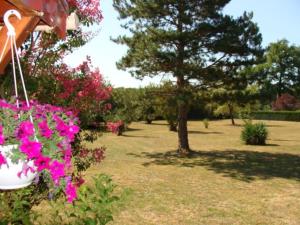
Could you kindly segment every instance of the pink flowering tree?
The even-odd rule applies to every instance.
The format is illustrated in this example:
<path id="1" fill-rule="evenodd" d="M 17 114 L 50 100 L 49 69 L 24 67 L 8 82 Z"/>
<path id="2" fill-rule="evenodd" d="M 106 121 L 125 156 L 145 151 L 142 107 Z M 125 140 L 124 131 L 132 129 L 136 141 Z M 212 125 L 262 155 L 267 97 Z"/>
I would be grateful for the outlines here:
<path id="1" fill-rule="evenodd" d="M 75 112 L 78 113 L 82 126 L 94 125 L 101 120 L 103 114 L 104 114 L 111 109 L 111 105 L 108 101 L 111 95 L 112 87 L 106 84 L 98 68 L 94 69 L 91 64 L 91 60 L 88 56 L 86 61 L 85 61 L 75 69 L 70 69 L 66 66 L 64 64 L 59 68 L 54 71 L 56 84 L 57 84 L 55 96 L 54 98 L 57 103 L 64 106 L 69 107 Z"/>
<path id="2" fill-rule="evenodd" d="M 276 111 L 285 110 L 295 110 L 300 109 L 300 101 L 295 97 L 287 93 L 284 93 L 276 99 L 277 100 L 272 103 L 272 109 Z"/>

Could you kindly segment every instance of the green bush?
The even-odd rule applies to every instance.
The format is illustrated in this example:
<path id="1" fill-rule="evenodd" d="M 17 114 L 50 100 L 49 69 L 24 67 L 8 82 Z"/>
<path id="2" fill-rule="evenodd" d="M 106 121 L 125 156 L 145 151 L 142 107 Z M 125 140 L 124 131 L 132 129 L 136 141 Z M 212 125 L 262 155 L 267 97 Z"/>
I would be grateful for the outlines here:
<path id="1" fill-rule="evenodd" d="M 265 124 L 263 123 L 261 123 L 253 124 L 249 122 L 244 125 L 244 129 L 242 131 L 241 138 L 244 143 L 248 145 L 264 145 L 266 144 L 266 140 L 268 135 L 268 131 Z"/>
<path id="2" fill-rule="evenodd" d="M 83 224 L 94 225 L 103 225 L 113 221 L 112 211 L 114 204 L 118 202 L 122 196 L 124 192 L 120 194 L 115 194 L 115 190 L 116 186 L 112 181 L 112 180 L 108 175 L 101 174 L 93 177 L 93 185 L 89 186 L 85 185 L 80 187 L 78 194 L 78 199 L 72 204 L 65 205 L 65 202 L 60 199 L 51 203 L 51 208 L 53 209 L 49 212 L 51 218 L 48 224 L 60 224 L 79 225 Z"/>
<path id="3" fill-rule="evenodd" d="M 300 121 L 300 111 L 259 111 L 251 113 L 251 116 L 254 118 L 252 119 L 263 120 L 272 120 L 291 121 Z"/>
<path id="4" fill-rule="evenodd" d="M 203 122 L 205 128 L 208 129 L 209 125 L 209 120 L 208 119 L 204 119 Z"/>

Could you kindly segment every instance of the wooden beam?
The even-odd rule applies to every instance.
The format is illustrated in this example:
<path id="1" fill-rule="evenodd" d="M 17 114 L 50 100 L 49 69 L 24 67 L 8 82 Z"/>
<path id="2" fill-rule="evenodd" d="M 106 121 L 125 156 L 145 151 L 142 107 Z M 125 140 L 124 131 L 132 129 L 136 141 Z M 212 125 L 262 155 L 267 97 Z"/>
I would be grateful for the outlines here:
<path id="1" fill-rule="evenodd" d="M 16 5 L 9 1 L 1 1 L 0 6 L 0 17 L 3 17 L 4 13 L 8 10 L 14 9 L 19 11 L 23 16 L 36 16 L 40 14 L 34 10 L 29 10 L 23 6 L 24 7 L 17 7 L 17 5 Z"/>
<path id="2" fill-rule="evenodd" d="M 34 29 L 37 24 L 39 23 L 40 19 L 39 17 L 35 17 L 31 16 L 33 17 L 22 17 L 21 21 L 16 18 L 14 18 L 10 19 L 11 24 L 13 25 L 16 31 L 16 41 L 17 47 L 20 47 Z M 1 63 L 0 64 L 0 74 L 3 74 L 6 66 L 10 62 L 11 58 L 11 50 L 10 46 L 8 46 L 5 52 Z M 0 53 L 1 53 L 7 38 L 7 29 L 8 28 L 4 27 L 0 30 L 0 42 L 1 44 L 0 49 Z"/>
<path id="3" fill-rule="evenodd" d="M 53 27 L 53 30 L 57 33 L 60 38 L 65 38 L 66 34 L 66 20 L 68 16 L 68 14 L 69 8 L 66 0 L 38 0 L 40 1 L 34 0 L 5 0 L 7 1 L 14 5 L 19 9 L 20 9 L 27 13 L 22 13 L 25 15 L 31 13 L 31 15 L 34 15 L 42 17 L 41 18 L 48 26 Z"/>

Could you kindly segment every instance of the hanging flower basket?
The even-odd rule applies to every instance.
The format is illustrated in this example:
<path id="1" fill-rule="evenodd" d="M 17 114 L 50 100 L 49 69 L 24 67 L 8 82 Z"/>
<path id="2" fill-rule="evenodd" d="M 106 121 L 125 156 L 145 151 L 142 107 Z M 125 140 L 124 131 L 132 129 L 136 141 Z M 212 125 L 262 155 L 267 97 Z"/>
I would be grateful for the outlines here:
<path id="1" fill-rule="evenodd" d="M 15 96 L 15 102 L 10 103 L 5 100 L 0 100 L 0 189 L 12 189 L 21 188 L 30 185 L 35 177 L 43 176 L 43 180 L 47 183 L 49 188 L 59 190 L 64 189 L 68 200 L 71 202 L 76 196 L 76 190 L 71 180 L 72 168 L 72 152 L 71 143 L 79 131 L 78 120 L 71 111 L 66 111 L 62 108 L 54 106 L 48 104 L 42 105 L 36 102 L 30 102 L 27 93 L 16 43 L 16 36 L 15 29 L 9 21 L 9 17 L 14 15 L 21 20 L 21 14 L 15 10 L 8 10 L 4 16 L 4 21 L 8 30 L 7 39 L 0 55 L 0 62 L 2 61 L 3 53 L 6 49 L 9 42 L 11 43 L 13 73 Z M 19 95 L 15 64 L 13 59 L 15 53 L 17 65 L 18 65 L 25 102 L 20 102 L 18 97 Z"/>
<path id="2" fill-rule="evenodd" d="M 25 103 L 21 102 L 18 107 L 14 104 L 9 103 L 4 100 L 0 100 L 0 185 L 0 189 L 12 189 L 25 187 L 31 183 L 35 176 L 40 176 L 54 188 L 64 188 L 67 194 L 72 192 L 74 196 L 74 187 L 71 182 L 70 175 L 72 171 L 72 151 L 71 144 L 79 130 L 78 119 L 71 111 L 67 111 L 60 107 L 54 106 L 47 104 L 43 105 L 36 102 L 30 102 L 30 108 Z M 13 174 L 12 178 L 8 174 Z"/>
<path id="3" fill-rule="evenodd" d="M 0 169 L 0 189 L 5 190 L 17 189 L 26 187 L 30 185 L 34 179 L 37 173 L 36 172 L 34 168 L 34 161 L 18 160 L 18 162 L 14 162 L 8 157 L 2 158 L 2 164 L 4 160 L 6 165 L 2 165 Z M 6 156 L 12 155 L 14 150 L 18 150 L 18 145 L 8 145 L 4 146 L 0 146 L 0 152 L 4 155 L 8 155 Z"/>

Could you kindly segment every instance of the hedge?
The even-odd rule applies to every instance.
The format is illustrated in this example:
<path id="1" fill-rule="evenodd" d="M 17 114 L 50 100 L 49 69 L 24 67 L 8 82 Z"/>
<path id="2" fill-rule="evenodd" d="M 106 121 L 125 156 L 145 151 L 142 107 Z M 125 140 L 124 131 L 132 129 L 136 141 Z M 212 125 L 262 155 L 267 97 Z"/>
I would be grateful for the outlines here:
<path id="1" fill-rule="evenodd" d="M 252 112 L 251 115 L 253 119 L 262 120 L 271 120 L 290 121 L 300 121 L 300 111 L 258 111 L 256 112 Z"/>

